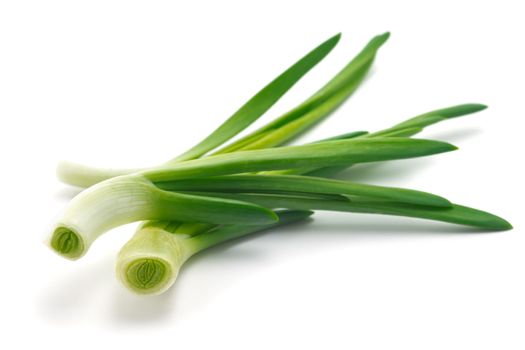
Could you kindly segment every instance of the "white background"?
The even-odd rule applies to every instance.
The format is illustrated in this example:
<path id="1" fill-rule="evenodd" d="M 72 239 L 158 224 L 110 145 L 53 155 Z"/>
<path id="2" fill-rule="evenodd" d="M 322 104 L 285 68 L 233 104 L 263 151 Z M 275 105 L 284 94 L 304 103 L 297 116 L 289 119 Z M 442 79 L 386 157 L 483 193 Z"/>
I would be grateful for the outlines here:
<path id="1" fill-rule="evenodd" d="M 525 349 L 525 238 L 523 230 L 523 135 L 524 29 L 522 1 L 240 1 L 14 1 L 0 2 L 1 220 L 0 348 L 8 349 L 37 347 L 60 349 L 86 348 L 261 349 L 280 348 L 389 349 Z M 390 30 L 393 36 L 380 52 L 369 79 L 344 107 L 302 140 L 311 140 L 353 130 L 376 130 L 429 110 L 467 102 L 481 102 L 491 106 L 484 112 L 435 126 L 421 136 L 454 142 L 461 150 L 429 158 L 355 167 L 344 174 L 346 178 L 377 184 L 411 187 L 438 193 L 456 202 L 494 212 L 513 222 L 515 230 L 498 233 L 479 233 L 457 226 L 411 219 L 361 215 L 318 213 L 313 222 L 262 234 L 213 249 L 190 260 L 171 291 L 159 297 L 134 297 L 114 279 L 115 254 L 133 232 L 133 224 L 116 230 L 101 238 L 83 260 L 72 262 L 61 259 L 41 244 L 48 228 L 76 190 L 59 183 L 53 175 L 56 162 L 64 158 L 98 166 L 129 167 L 152 165 L 170 158 L 204 137 L 262 86 L 320 42 L 340 31 L 344 34 L 339 46 L 257 124 L 264 123 L 301 101 L 341 68 L 372 36 Z"/>

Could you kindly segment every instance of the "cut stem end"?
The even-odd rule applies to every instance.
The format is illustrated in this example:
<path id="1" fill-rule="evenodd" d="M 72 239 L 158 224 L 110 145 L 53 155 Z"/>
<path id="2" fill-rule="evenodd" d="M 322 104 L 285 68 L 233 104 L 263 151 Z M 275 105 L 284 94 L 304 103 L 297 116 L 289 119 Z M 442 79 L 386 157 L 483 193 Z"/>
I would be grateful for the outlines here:
<path id="1" fill-rule="evenodd" d="M 83 241 L 80 235 L 79 235 L 73 230 L 66 227 L 60 226 L 55 229 L 53 233 L 50 243 L 51 248 L 58 254 L 68 259 L 75 260 L 79 258 L 83 255 L 85 250 L 85 246 Z"/>
<path id="2" fill-rule="evenodd" d="M 127 266 L 122 271 L 125 276 L 121 276 L 122 282 L 130 289 L 139 294 L 158 294 L 162 292 L 171 285 L 170 281 L 171 269 L 169 263 L 157 257 L 144 257 L 129 262 Z"/>

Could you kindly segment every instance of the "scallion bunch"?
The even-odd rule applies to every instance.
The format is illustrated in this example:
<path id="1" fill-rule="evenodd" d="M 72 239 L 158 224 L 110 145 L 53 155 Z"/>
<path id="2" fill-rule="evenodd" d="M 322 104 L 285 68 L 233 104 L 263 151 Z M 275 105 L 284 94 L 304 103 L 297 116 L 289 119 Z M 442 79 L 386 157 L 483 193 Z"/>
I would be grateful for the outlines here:
<path id="1" fill-rule="evenodd" d="M 388 40 L 389 32 L 375 37 L 337 74 L 315 93 L 299 105 L 256 131 L 225 145 L 231 139 L 249 126 L 267 111 L 299 80 L 334 48 L 340 38 L 339 34 L 327 40 L 303 57 L 262 89 L 211 134 L 195 146 L 168 162 L 152 168 L 122 169 L 99 169 L 68 162 L 61 163 L 57 169 L 58 176 L 64 183 L 87 188 L 73 199 L 50 234 L 49 244 L 54 251 L 69 259 L 81 258 L 100 235 L 120 225 L 138 221 L 144 221 L 118 254 L 117 277 L 130 289 L 141 294 L 159 294 L 172 285 L 182 264 L 193 255 L 213 245 L 258 231 L 306 219 L 318 210 L 396 215 L 447 222 L 490 230 L 506 230 L 512 227 L 506 220 L 489 213 L 455 204 L 437 195 L 415 190 L 371 185 L 331 179 L 336 173 L 355 164 L 426 156 L 456 150 L 455 146 L 439 141 L 411 138 L 426 127 L 445 120 L 481 111 L 487 107 L 479 104 L 465 104 L 428 112 L 377 132 L 356 131 L 304 145 L 288 146 L 290 142 L 328 116 L 356 90 L 367 74 L 379 49 Z"/>

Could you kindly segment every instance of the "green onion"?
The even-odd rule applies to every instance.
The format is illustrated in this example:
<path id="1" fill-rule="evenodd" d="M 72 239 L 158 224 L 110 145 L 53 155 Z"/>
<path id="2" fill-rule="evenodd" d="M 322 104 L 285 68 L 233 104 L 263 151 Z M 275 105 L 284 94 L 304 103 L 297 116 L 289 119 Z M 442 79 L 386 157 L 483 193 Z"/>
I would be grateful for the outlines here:
<path id="1" fill-rule="evenodd" d="M 62 163 L 57 170 L 58 178 L 67 183 L 88 188 L 72 200 L 50 235 L 50 246 L 62 256 L 72 259 L 80 258 L 101 234 L 117 226 L 137 221 L 148 220 L 140 226 L 131 240 L 121 249 L 117 261 L 117 275 L 126 287 L 140 294 L 159 294 L 173 284 L 181 267 L 189 257 L 213 245 L 251 233 L 305 219 L 313 213 L 309 210 L 322 210 L 393 215 L 440 221 L 488 230 L 504 230 L 513 228 L 507 221 L 490 213 L 452 203 L 443 197 L 421 191 L 356 183 L 325 178 L 355 164 L 426 156 L 456 150 L 454 146 L 444 142 L 410 138 L 428 126 L 449 119 L 477 112 L 487 107 L 479 104 L 467 104 L 431 111 L 377 132 L 356 131 L 298 146 L 283 146 L 328 116 L 358 88 L 372 65 L 378 50 L 388 40 L 389 32 L 373 38 L 360 53 L 326 84 L 309 98 L 277 119 L 217 151 L 216 149 L 249 126 L 269 109 L 303 76 L 329 53 L 340 39 L 339 34 L 327 40 L 302 58 L 261 90 L 205 139 L 181 155 L 162 165 L 146 169 L 97 169 L 72 163 Z"/>
<path id="2" fill-rule="evenodd" d="M 277 211 L 278 223 L 262 225 L 223 225 L 214 227 L 200 234 L 194 236 L 177 233 L 172 233 L 165 229 L 156 226 L 142 227 L 121 250 L 118 256 L 116 269 L 119 280 L 131 290 L 139 294 L 160 294 L 170 287 L 174 282 L 182 265 L 193 255 L 214 245 L 252 233 L 302 220 L 311 215 L 311 211 Z"/>
<path id="3" fill-rule="evenodd" d="M 263 207 L 244 202 L 175 193 L 161 190 L 143 177 L 138 175 L 128 175 L 104 181 L 84 191 L 74 198 L 55 226 L 50 239 L 50 245 L 58 253 L 67 258 L 76 259 L 84 255 L 91 245 L 101 234 L 120 225 L 143 220 L 171 220 L 220 224 L 243 223 L 253 225 L 268 224 L 276 222 L 277 218 L 273 212 Z"/>
<path id="4" fill-rule="evenodd" d="M 83 255 L 95 239 L 105 232 L 117 226 L 141 220 L 170 220 L 224 224 L 236 223 L 256 224 L 272 222 L 276 219 L 269 210 L 251 204 L 235 201 L 221 201 L 210 198 L 177 194 L 161 190 L 155 183 L 188 178 L 199 178 L 217 175 L 233 174 L 256 171 L 285 169 L 289 167 L 321 167 L 424 156 L 455 150 L 454 146 L 444 142 L 403 138 L 376 138 L 372 139 L 354 139 L 325 142 L 300 146 L 293 146 L 262 150 L 246 151 L 193 160 L 147 170 L 130 175 L 126 175 L 103 181 L 84 191 L 75 197 L 53 231 L 51 245 L 56 252 L 73 259 Z M 77 244 L 72 245 L 73 239 L 63 239 L 75 235 Z"/>
<path id="5" fill-rule="evenodd" d="M 282 117 L 249 136 L 243 138 L 220 151 L 214 154 L 223 154 L 242 149 L 256 149 L 279 145 L 312 127 L 318 121 L 325 117 L 349 96 L 358 87 L 370 65 L 369 64 L 363 69 L 355 69 L 360 59 L 356 58 L 329 83 L 316 94 Z M 140 264 L 140 258 L 123 258 L 130 255 L 129 251 L 140 250 L 142 246 L 150 248 L 152 239 L 142 226 L 137 231 L 132 240 L 136 243 L 137 248 L 124 247 L 122 251 L 129 252 L 125 254 L 119 254 L 117 270 L 123 284 L 135 291 L 141 293 L 148 293 L 161 291 L 166 289 L 174 282 L 176 275 L 173 269 L 165 268 L 166 276 L 172 276 L 164 278 L 149 282 L 147 286 L 137 283 L 138 274 L 125 267 L 129 265 L 121 260 L 126 260 L 130 265 L 134 261 Z M 167 231 L 163 222 L 149 222 L 148 226 L 156 227 L 158 234 L 188 234 L 193 235 L 203 232 L 202 224 L 191 223 L 178 225 L 171 231 Z M 154 249 L 146 249 L 148 258 L 157 261 L 165 261 Z M 367 132 L 356 132 L 331 138 L 324 141 L 344 139 L 362 135 Z M 346 87 L 344 91 L 331 98 L 338 90 L 332 88 L 337 85 L 342 86 L 341 81 L 345 80 Z M 370 61 L 381 44 L 372 50 L 363 50 L 372 54 L 366 61 Z M 163 247 L 159 251 L 171 251 L 170 247 Z M 158 245 L 169 243 L 157 241 Z M 326 95 L 322 99 L 317 97 L 321 95 Z M 328 106 L 323 108 L 323 102 Z M 205 229 L 210 227 L 205 224 Z M 362 52 L 361 56 L 366 55 Z"/>

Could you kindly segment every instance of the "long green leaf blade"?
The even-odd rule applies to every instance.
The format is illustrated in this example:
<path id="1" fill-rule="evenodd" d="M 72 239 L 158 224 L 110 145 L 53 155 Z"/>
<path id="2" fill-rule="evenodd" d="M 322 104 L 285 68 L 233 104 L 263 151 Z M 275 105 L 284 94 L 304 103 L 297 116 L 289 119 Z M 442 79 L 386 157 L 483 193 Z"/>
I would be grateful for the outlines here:
<path id="1" fill-rule="evenodd" d="M 355 136 L 356 137 L 372 138 L 379 137 L 409 137 L 418 134 L 426 127 L 448 119 L 474 113 L 483 110 L 488 107 L 481 104 L 464 104 L 428 112 L 423 114 L 409 119 L 392 127 L 377 132 L 364 134 Z M 349 166 L 340 166 L 338 167 L 321 168 L 299 169 L 291 169 L 280 171 L 270 172 L 276 174 L 301 174 L 319 177 L 331 177 Z"/>
<path id="2" fill-rule="evenodd" d="M 269 175 L 232 175 L 207 178 L 187 179 L 155 184 L 161 189 L 173 191 L 198 191 L 254 193 L 273 193 L 292 192 L 320 194 L 331 194 L 357 196 L 369 197 L 398 202 L 432 206 L 451 206 L 450 202 L 444 198 L 436 195 L 420 191 L 398 188 L 370 185 L 351 182 L 303 176 Z"/>
<path id="3" fill-rule="evenodd" d="M 368 162 L 409 158 L 430 155 L 455 150 L 454 146 L 443 142 L 428 140 L 404 138 L 384 138 L 362 139 L 354 139 L 335 141 L 299 146 L 292 146 L 260 150 L 238 152 L 184 162 L 176 165 L 159 167 L 141 172 L 144 176 L 154 182 L 168 181 L 186 178 L 193 178 L 282 169 L 336 166 Z"/>
<path id="4" fill-rule="evenodd" d="M 211 196 L 215 196 L 223 198 L 233 198 L 239 200 L 250 202 L 263 206 L 273 208 L 283 208 L 305 210 L 321 210 L 347 212 L 379 214 L 410 217 L 424 219 L 439 221 L 475 227 L 488 230 L 508 230 L 512 228 L 511 224 L 502 218 L 490 213 L 476 209 L 454 204 L 449 207 L 433 207 L 377 201 L 371 201 L 355 199 L 351 201 L 325 201 L 314 199 L 285 196 L 253 194 L 211 193 L 205 193 Z"/>
<path id="5" fill-rule="evenodd" d="M 220 243 L 244 236 L 249 234 L 276 227 L 280 227 L 284 225 L 296 222 L 310 217 L 313 213 L 312 211 L 296 210 L 281 210 L 275 212 L 279 219 L 278 221 L 272 224 L 262 225 L 226 225 L 218 226 L 208 231 L 195 236 L 191 238 L 191 242 L 201 250 Z"/>
<path id="6" fill-rule="evenodd" d="M 409 119 L 384 130 L 379 131 L 368 135 L 365 137 L 385 136 L 401 129 L 418 128 L 423 129 L 426 127 L 444 120 L 450 119 L 474 113 L 481 111 L 487 108 L 487 106 L 482 104 L 463 104 L 428 112 L 423 114 Z"/>
<path id="7" fill-rule="evenodd" d="M 241 149 L 257 149 L 270 147 L 282 144 L 289 141 L 308 129 L 327 116 L 348 98 L 358 87 L 366 75 L 379 49 L 389 38 L 389 33 L 375 36 L 357 56 L 323 87 L 300 105 L 268 124 L 230 145 L 220 150 L 217 154 L 227 153 Z M 246 145 L 248 138 L 251 142 Z"/>
<path id="8" fill-rule="evenodd" d="M 170 220 L 175 220 L 185 222 L 192 222 L 216 224 L 227 224 L 242 223 L 250 225 L 255 224 L 267 224 L 277 221 L 277 218 L 273 212 L 263 207 L 246 202 L 235 200 L 229 200 L 178 193 L 158 190 L 157 196 L 162 199 L 163 205 L 158 207 L 156 213 L 157 217 L 141 219 Z"/>
<path id="9" fill-rule="evenodd" d="M 341 34 L 337 34 L 314 49 L 266 86 L 255 95 L 217 129 L 202 141 L 192 148 L 175 159 L 177 161 L 182 161 L 199 157 L 222 144 L 243 130 L 257 119 L 279 100 L 293 85 L 328 54 L 335 46 L 340 38 Z"/>

